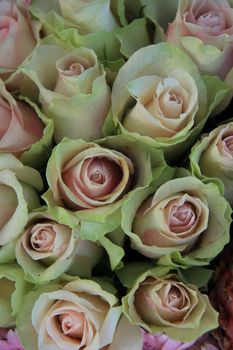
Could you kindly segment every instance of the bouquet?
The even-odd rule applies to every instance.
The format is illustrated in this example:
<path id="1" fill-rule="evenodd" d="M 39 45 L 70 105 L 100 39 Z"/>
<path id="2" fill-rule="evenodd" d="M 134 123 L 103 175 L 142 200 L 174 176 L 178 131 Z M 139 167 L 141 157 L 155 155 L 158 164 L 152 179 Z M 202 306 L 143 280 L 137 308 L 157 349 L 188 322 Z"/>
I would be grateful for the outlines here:
<path id="1" fill-rule="evenodd" d="M 231 227 L 233 199 L 233 122 L 232 115 L 233 79 L 233 0 L 0 0 L 0 350 L 231 350 L 233 346 L 233 284 Z"/>

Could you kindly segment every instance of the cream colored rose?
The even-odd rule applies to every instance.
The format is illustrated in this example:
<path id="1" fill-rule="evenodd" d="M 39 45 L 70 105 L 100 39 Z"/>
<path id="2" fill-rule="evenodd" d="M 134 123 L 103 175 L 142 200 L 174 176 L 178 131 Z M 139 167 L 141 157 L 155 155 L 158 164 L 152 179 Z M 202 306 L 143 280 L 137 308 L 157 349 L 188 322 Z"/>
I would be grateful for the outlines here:
<path id="1" fill-rule="evenodd" d="M 92 281 L 84 280 L 77 280 L 67 284 L 63 289 L 53 292 L 41 294 L 41 295 L 34 305 L 32 312 L 32 323 L 38 336 L 38 348 L 41 350 L 76 350 L 80 349 L 93 350 L 101 349 L 107 345 L 111 344 L 121 312 L 121 307 L 116 305 L 117 299 L 112 295 L 102 290 L 98 284 Z"/>
<path id="2" fill-rule="evenodd" d="M 170 73 L 167 78 L 163 78 L 156 76 L 145 77 L 139 78 L 128 84 L 129 91 L 136 100 L 136 104 L 125 116 L 123 120 L 123 125 L 127 130 L 136 132 L 142 135 L 148 136 L 153 138 L 162 137 L 170 138 L 176 135 L 178 136 L 180 131 L 189 130 L 193 127 L 195 115 L 198 109 L 198 92 L 193 78 L 185 71 L 177 70 Z"/>
<path id="3" fill-rule="evenodd" d="M 4 77 L 8 73 L 10 73 L 16 69 L 28 56 L 32 51 L 36 44 L 36 39 L 33 31 L 33 27 L 32 20 L 30 19 L 27 7 L 26 2 L 18 0 L 2 0 L 0 3 L 0 67 L 1 69 L 0 76 Z"/>
<path id="4" fill-rule="evenodd" d="M 233 203 L 233 191 L 232 187 L 233 169 L 233 123 L 229 121 L 229 123 L 221 126 L 215 129 L 208 135 L 207 135 L 194 147 L 190 156 L 193 172 L 196 176 L 201 177 L 206 177 L 216 178 L 220 179 L 223 183 L 225 187 L 225 197 L 230 203 L 232 207 Z"/>

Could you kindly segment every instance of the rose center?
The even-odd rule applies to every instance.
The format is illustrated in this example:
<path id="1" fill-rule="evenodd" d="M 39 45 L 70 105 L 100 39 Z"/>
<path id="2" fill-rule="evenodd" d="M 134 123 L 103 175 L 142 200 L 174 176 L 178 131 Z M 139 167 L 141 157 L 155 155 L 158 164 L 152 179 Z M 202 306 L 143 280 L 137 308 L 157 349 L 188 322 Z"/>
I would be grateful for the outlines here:
<path id="1" fill-rule="evenodd" d="M 172 89 L 170 89 L 161 94 L 161 96 L 159 98 L 159 105 L 161 110 L 165 117 L 170 118 L 179 118 L 179 117 L 183 112 L 183 100 L 180 95 L 179 97 Z"/>
<path id="2" fill-rule="evenodd" d="M 83 65 L 77 62 L 75 62 L 70 65 L 68 70 L 73 73 L 71 74 L 73 75 L 79 75 L 85 71 L 85 69 Z"/>
<path id="3" fill-rule="evenodd" d="M 52 228 L 50 227 L 46 227 L 46 224 L 45 226 L 39 229 L 35 228 L 32 229 L 32 233 L 30 241 L 33 249 L 40 252 L 45 252 L 52 250 L 54 246 L 56 234 Z"/>
<path id="4" fill-rule="evenodd" d="M 98 184 L 102 184 L 100 185 L 104 184 L 104 183 L 106 180 L 106 178 L 104 174 L 103 174 L 98 170 L 97 170 L 90 176 L 90 180 L 95 183 Z"/>
<path id="5" fill-rule="evenodd" d="M 210 29 L 214 33 L 218 33 L 223 30 L 224 30 L 226 25 L 225 14 L 222 12 L 217 13 L 213 12 L 210 11 L 200 16 L 197 20 L 197 24 L 203 27 L 206 27 Z"/>
<path id="6" fill-rule="evenodd" d="M 61 325 L 61 329 L 64 334 L 75 338 L 82 339 L 84 331 L 85 323 L 85 317 L 83 313 L 79 313 L 74 311 L 70 311 L 67 313 L 63 314 L 59 316 L 59 320 Z"/>
<path id="7" fill-rule="evenodd" d="M 175 203 L 175 204 L 171 206 L 169 214 L 169 227 L 172 232 L 177 233 L 181 233 L 185 232 L 193 227 L 194 223 L 195 225 L 196 217 L 195 208 L 192 203 L 186 202 L 184 204 L 180 205 Z"/>

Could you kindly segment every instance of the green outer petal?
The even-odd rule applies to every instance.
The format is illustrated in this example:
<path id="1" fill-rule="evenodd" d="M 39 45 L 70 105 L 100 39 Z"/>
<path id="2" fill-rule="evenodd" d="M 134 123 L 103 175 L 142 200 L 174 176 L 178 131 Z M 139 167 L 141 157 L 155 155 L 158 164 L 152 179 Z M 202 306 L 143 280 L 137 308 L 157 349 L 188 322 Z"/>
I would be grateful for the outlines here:
<path id="1" fill-rule="evenodd" d="M 128 58 L 137 50 L 142 47 L 144 47 L 150 45 L 150 40 L 149 35 L 147 31 L 146 25 L 147 25 L 146 21 L 144 18 L 140 18 L 135 20 L 125 27 L 116 29 L 115 32 L 121 44 L 121 46 L 120 50 L 123 55 L 127 58 Z"/>
<path id="2" fill-rule="evenodd" d="M 38 345 L 37 334 L 32 324 L 31 317 L 32 308 L 39 297 L 42 293 L 51 292 L 61 289 L 61 286 L 51 284 L 46 286 L 45 285 L 34 291 L 29 292 L 24 298 L 18 313 L 16 320 L 17 331 L 20 337 L 20 340 L 25 349 L 26 350 L 38 350 Z"/>
<path id="3" fill-rule="evenodd" d="M 6 265 L 2 264 L 4 265 L 0 265 L 0 278 L 4 277 L 14 282 L 15 282 L 15 289 L 11 296 L 9 294 L 9 301 L 11 305 L 11 310 L 8 311 L 10 312 L 8 315 L 4 313 L 0 312 L 0 326 L 3 327 L 9 327 L 15 325 L 15 318 L 17 314 L 19 311 L 20 306 L 21 306 L 24 295 L 28 292 L 30 288 L 30 284 L 27 283 L 24 279 L 24 274 L 22 269 L 20 268 L 15 264 L 10 265 L 8 264 Z"/>
<path id="4" fill-rule="evenodd" d="M 117 269 L 121 261 L 125 254 L 124 249 L 113 243 L 108 238 L 104 237 L 102 237 L 99 241 L 100 244 L 104 247 L 107 252 L 109 256 L 111 267 L 112 271 L 113 270 Z"/>
<path id="5" fill-rule="evenodd" d="M 14 242 L 11 242 L 2 246 L 1 245 L 0 252 L 0 264 L 7 263 L 12 263 L 15 259 L 15 249 L 16 241 L 12 241 Z"/>
<path id="6" fill-rule="evenodd" d="M 28 151 L 24 152 L 20 159 L 24 164 L 40 169 L 48 159 L 52 145 L 52 141 L 54 129 L 54 124 L 53 120 L 46 117 L 40 110 L 37 105 L 32 102 L 27 98 L 21 98 L 24 100 L 32 107 L 33 107 L 39 117 L 45 125 L 42 138 L 37 142 L 31 146 L 31 147 Z"/>
<path id="7" fill-rule="evenodd" d="M 122 300 L 123 312 L 130 322 L 135 325 L 139 325 L 151 333 L 156 333 L 163 332 L 167 334 L 170 338 L 184 342 L 188 342 L 194 340 L 203 334 L 217 327 L 218 325 L 218 314 L 212 307 L 207 296 L 200 293 L 197 288 L 193 285 L 185 285 L 192 291 L 198 294 L 198 303 L 193 311 L 191 315 L 195 319 L 192 321 L 190 320 L 186 322 L 187 326 L 182 324 L 178 325 L 170 326 L 162 325 L 158 326 L 152 325 L 147 325 L 140 317 L 133 305 L 134 299 L 134 294 L 139 286 L 139 284 L 145 280 L 145 278 L 149 276 L 161 278 L 171 278 L 173 275 L 166 275 L 167 272 L 161 267 L 157 267 L 144 273 L 138 278 L 133 287 L 128 293 Z"/>
<path id="8" fill-rule="evenodd" d="M 178 274 L 181 279 L 183 282 L 188 284 L 188 283 L 196 285 L 198 288 L 205 287 L 211 278 L 213 274 L 213 270 L 207 269 L 208 268 L 197 267 L 193 267 L 186 270 L 178 270 Z"/>

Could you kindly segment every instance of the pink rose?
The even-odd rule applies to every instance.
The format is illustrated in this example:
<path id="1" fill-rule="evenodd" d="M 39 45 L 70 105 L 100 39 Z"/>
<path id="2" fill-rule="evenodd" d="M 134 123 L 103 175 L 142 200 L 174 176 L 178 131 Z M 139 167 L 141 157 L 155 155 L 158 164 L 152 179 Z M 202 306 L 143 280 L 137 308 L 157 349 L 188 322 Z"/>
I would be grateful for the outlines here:
<path id="1" fill-rule="evenodd" d="M 1 0 L 0 5 L 0 65 L 1 71 L 0 76 L 6 76 L 7 73 L 10 73 L 16 69 L 27 57 L 32 51 L 36 44 L 36 39 L 34 35 L 32 23 L 30 19 L 27 7 L 29 3 L 28 1 L 12 0 Z"/>
<path id="2" fill-rule="evenodd" d="M 41 139 L 43 135 L 44 125 L 35 112 L 29 105 L 24 102 L 18 101 L 14 99 L 12 95 L 7 92 L 2 81 L 0 81 L 0 152 L 9 152 L 19 156 L 25 151 L 29 149 L 32 145 Z"/>
<path id="3" fill-rule="evenodd" d="M 180 1 L 175 20 L 169 25 L 167 33 L 167 40 L 181 47 L 185 52 L 189 54 L 202 72 L 212 74 L 217 74 L 220 78 L 224 79 L 233 66 L 233 10 L 230 6 L 227 0 L 212 1 L 210 0 L 183 0 L 185 1 Z"/>
<path id="4" fill-rule="evenodd" d="M 21 344 L 17 334 L 16 333 L 16 332 L 10 329 L 10 330 L 8 329 L 0 328 L 0 349 L 3 350 L 24 350 L 24 349 Z"/>

